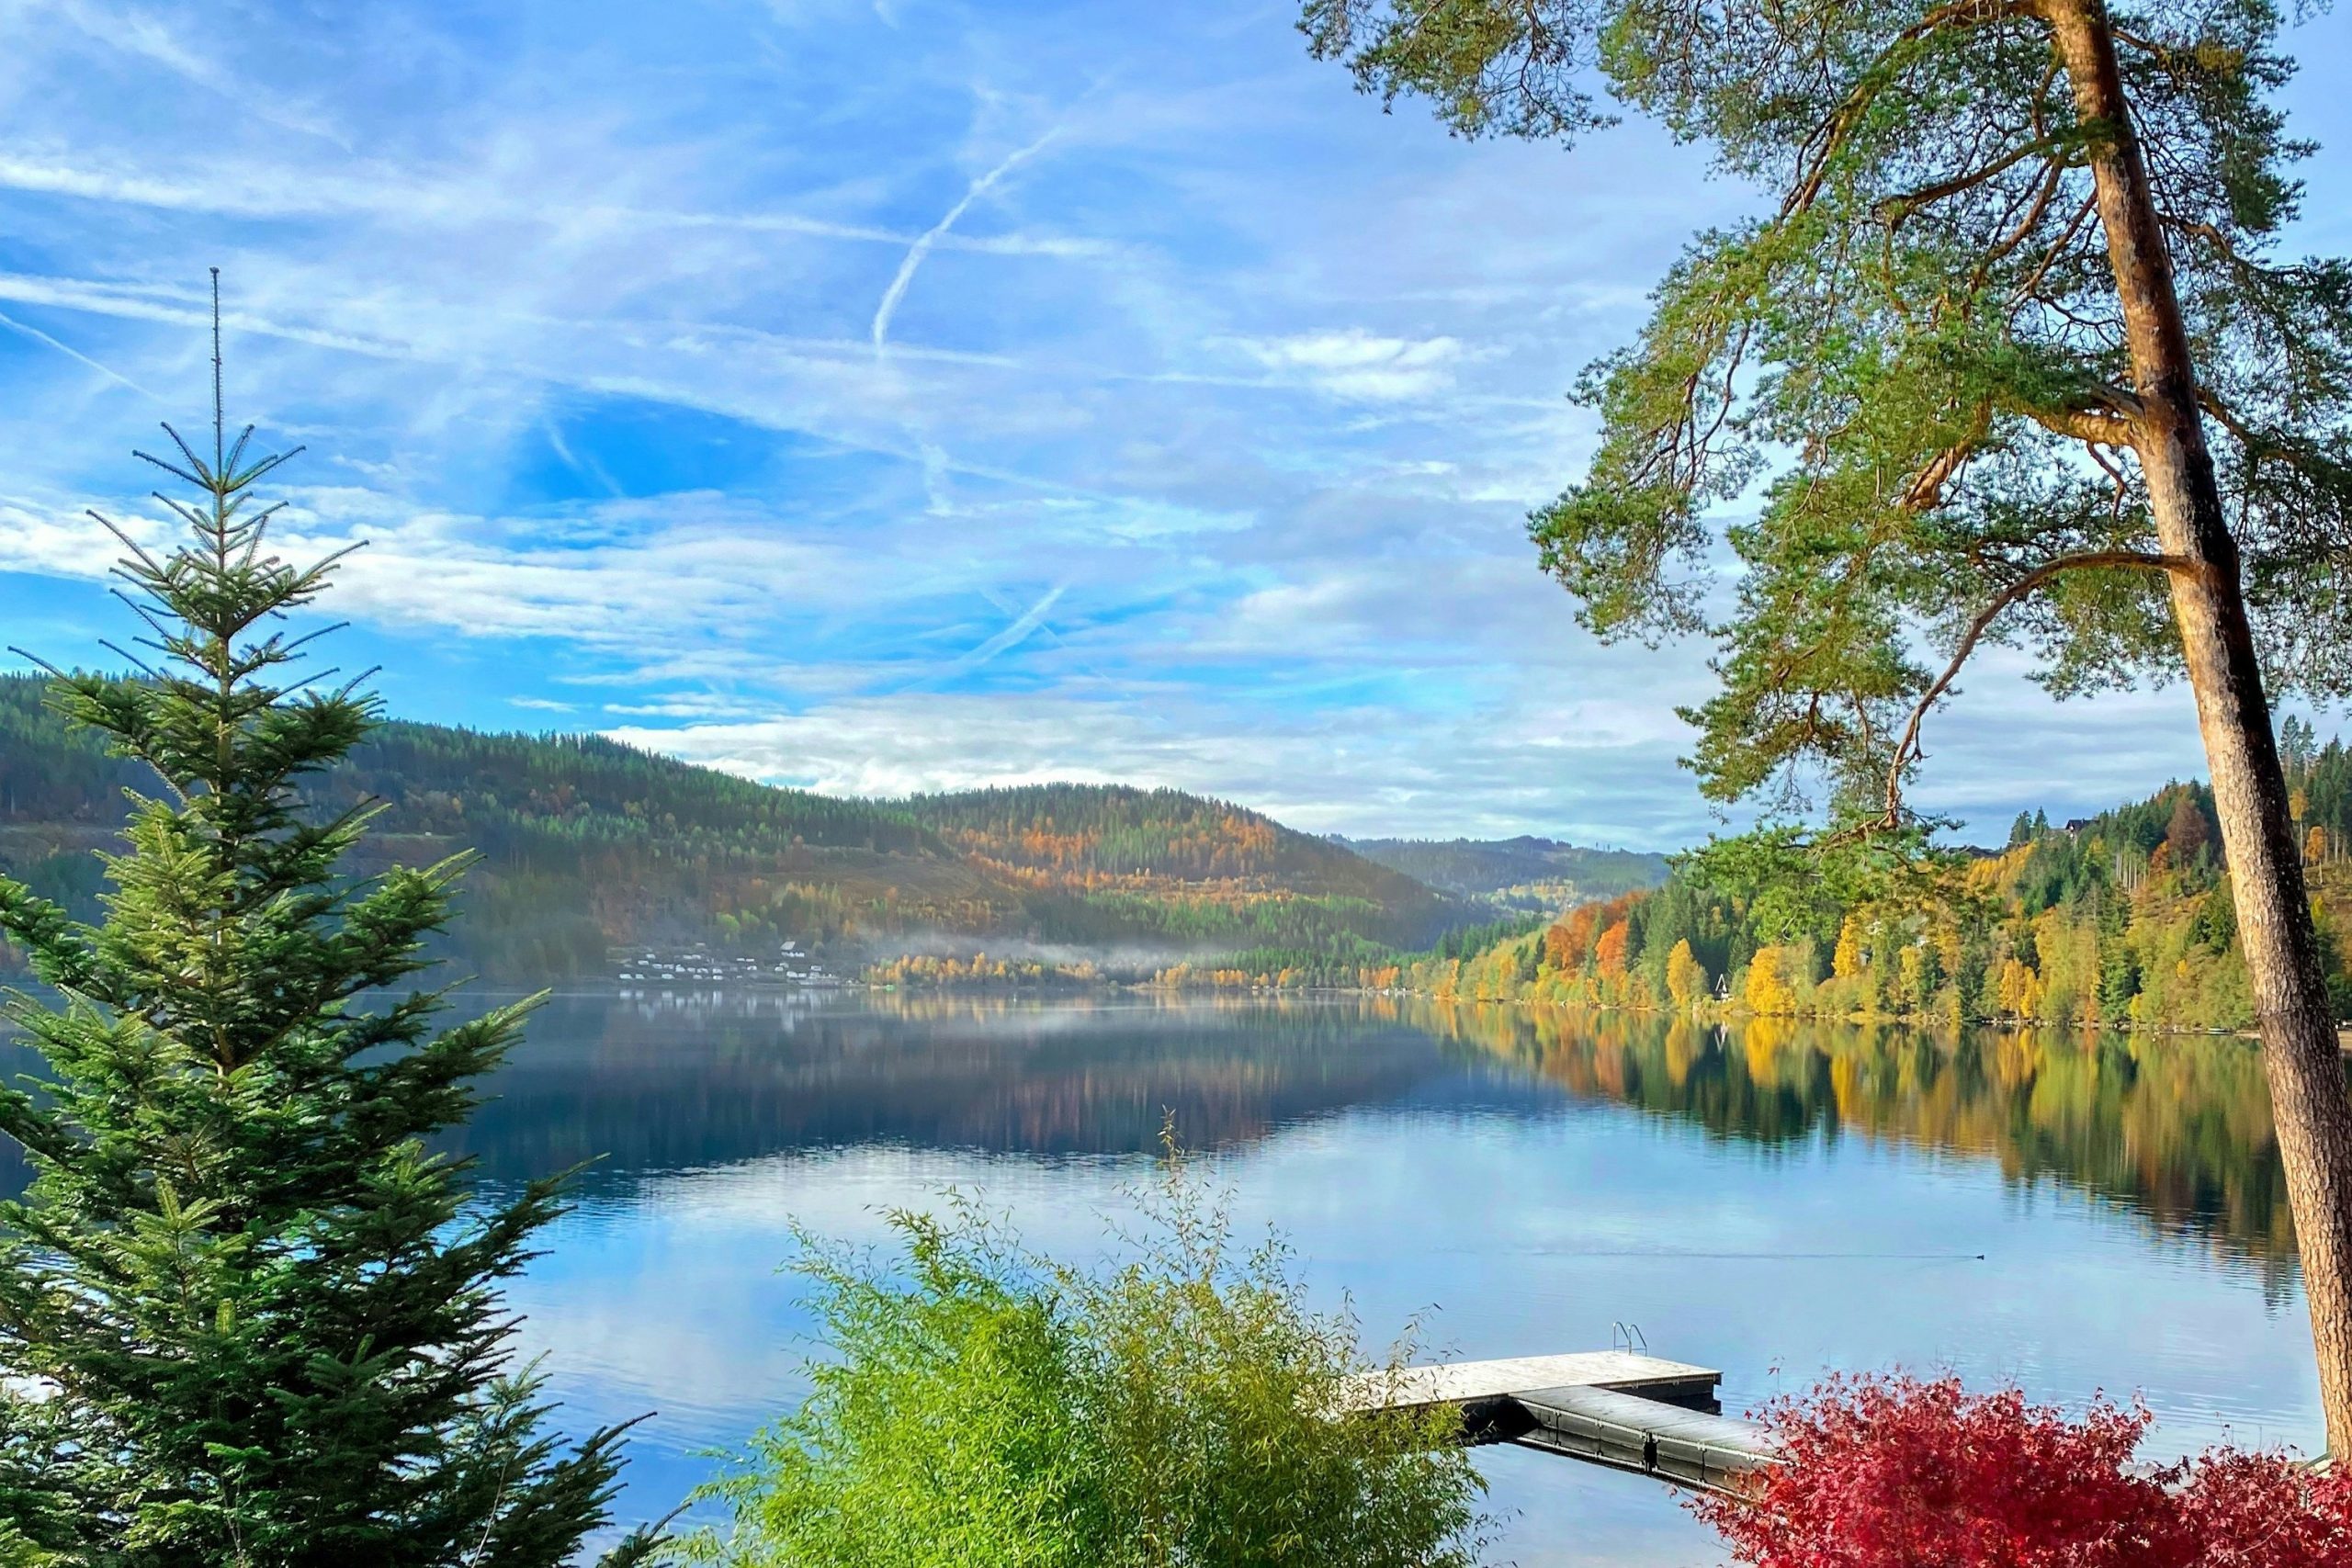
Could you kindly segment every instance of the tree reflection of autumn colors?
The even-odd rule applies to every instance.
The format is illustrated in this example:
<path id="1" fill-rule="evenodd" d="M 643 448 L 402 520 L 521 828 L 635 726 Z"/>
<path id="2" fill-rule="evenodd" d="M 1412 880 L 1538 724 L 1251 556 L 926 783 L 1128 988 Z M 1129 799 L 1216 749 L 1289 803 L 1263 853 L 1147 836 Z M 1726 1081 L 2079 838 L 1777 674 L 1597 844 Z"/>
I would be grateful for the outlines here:
<path id="1" fill-rule="evenodd" d="M 676 1006 L 593 997 L 560 998 L 534 1020 L 530 1037 L 458 1144 L 492 1182 L 593 1159 L 592 1186 L 804 1151 L 885 1145 L 1065 1159 L 1121 1158 L 1150 1152 L 1168 1112 L 1193 1147 L 1248 1147 L 1286 1127 L 1352 1111 L 1446 1114 L 1451 1107 L 1527 1120 L 1557 1115 L 1561 1099 L 1624 1106 L 1763 1149 L 1854 1136 L 1988 1162 L 2021 1190 L 2052 1184 L 2115 1204 L 2166 1235 L 2255 1262 L 2280 1287 L 2291 1280 L 2292 1237 L 2256 1051 L 2236 1037 L 1984 1030 L 1959 1032 L 1766 1018 L 1718 1026 L 1661 1013 L 1385 998 L 1204 998 L 1112 992 L 1051 1001 L 937 993 L 860 993 L 801 1005 L 746 998 Z"/>
<path id="2" fill-rule="evenodd" d="M 2292 1232 L 2270 1126 L 2267 1095 L 2256 1050 L 2241 1038 L 2040 1031 L 1927 1032 L 1894 1026 L 1814 1023 L 1770 1017 L 1721 1026 L 1657 1013 L 1565 1011 L 1533 1007 L 1438 1003 L 1406 998 L 1372 1004 L 1444 1039 L 1473 1043 L 1583 1098 L 1612 1100 L 1760 1145 L 1855 1135 L 1992 1159 L 2016 1183 L 2055 1181 L 2127 1206 L 2166 1233 L 2202 1238 L 2283 1270 L 2292 1258 Z"/>

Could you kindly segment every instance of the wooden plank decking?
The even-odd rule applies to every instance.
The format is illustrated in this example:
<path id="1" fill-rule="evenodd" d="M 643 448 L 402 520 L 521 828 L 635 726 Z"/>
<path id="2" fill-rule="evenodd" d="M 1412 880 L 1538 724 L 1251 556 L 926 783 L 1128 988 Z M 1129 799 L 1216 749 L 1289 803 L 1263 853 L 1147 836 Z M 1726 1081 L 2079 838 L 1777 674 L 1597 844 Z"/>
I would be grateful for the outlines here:
<path id="1" fill-rule="evenodd" d="M 1435 1365 L 1407 1370 L 1401 1376 L 1363 1382 L 1344 1407 L 1351 1413 L 1453 1406 L 1460 1413 L 1464 1440 L 1473 1443 L 1504 1442 L 1652 1476 L 1674 1484 L 1721 1492 L 1737 1492 L 1752 1473 L 1779 1461 L 1779 1452 L 1762 1427 L 1721 1416 L 1715 1393 L 1721 1375 L 1713 1370 L 1641 1354 L 1614 1350 Z"/>

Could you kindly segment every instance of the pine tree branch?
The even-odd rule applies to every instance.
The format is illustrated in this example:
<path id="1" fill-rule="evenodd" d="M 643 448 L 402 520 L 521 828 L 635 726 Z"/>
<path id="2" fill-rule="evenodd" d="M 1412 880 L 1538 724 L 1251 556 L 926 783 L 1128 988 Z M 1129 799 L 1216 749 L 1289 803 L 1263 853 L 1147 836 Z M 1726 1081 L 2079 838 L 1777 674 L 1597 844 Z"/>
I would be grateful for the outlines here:
<path id="1" fill-rule="evenodd" d="M 2117 388 L 2103 388 L 2098 391 L 2098 400 L 2069 408 L 2052 408 L 2036 405 L 2016 405 L 2011 410 L 2051 432 L 2092 444 L 2120 447 L 2135 446 L 2140 432 L 2139 400 L 2132 394 Z"/>
<path id="2" fill-rule="evenodd" d="M 2018 146 L 1995 161 L 1965 174 L 1952 176 L 1908 192 L 1883 198 L 1876 206 L 1879 216 L 1892 226 L 1897 226 L 1920 208 L 1983 186 L 2027 160 L 2052 152 L 2075 140 L 2070 136 L 2044 136 Z M 2064 168 L 2064 163 L 2053 163 L 2053 167 Z"/>
<path id="3" fill-rule="evenodd" d="M 2069 160 L 2052 159 L 2046 164 L 2044 175 L 2026 210 L 2010 231 L 1990 245 L 1971 272 L 1971 292 L 1983 288 L 1993 268 L 2010 254 L 2037 231 L 2063 186 L 2065 174 L 2074 165 Z"/>
<path id="4" fill-rule="evenodd" d="M 2037 298 L 2036 291 L 2053 265 L 2084 230 L 2096 209 L 2096 192 L 2086 196 L 2066 225 L 2027 277 L 2011 291 L 2010 303 L 2014 306 Z"/>
<path id="5" fill-rule="evenodd" d="M 2041 15 L 2041 0 L 1951 0 L 1901 32 L 1864 73 L 1862 80 L 1800 150 L 1800 175 L 1781 204 L 1780 215 L 1783 220 L 1808 209 L 1817 197 L 1837 152 L 1896 73 L 1888 68 L 1901 52 L 1937 33 L 1981 26 L 2016 17 Z"/>
<path id="6" fill-rule="evenodd" d="M 2180 573 L 2197 570 L 2196 564 L 2184 558 L 2140 551 L 2111 550 L 2082 552 L 2054 558 L 2032 570 L 1996 594 L 1991 603 L 1974 617 L 1964 632 L 1948 666 L 1916 703 L 1890 761 L 1885 787 L 1885 816 L 1876 829 L 1888 831 L 1900 827 L 1902 819 L 1902 778 L 1909 764 L 1922 754 L 1919 740 L 1926 716 L 1954 683 L 1982 637 L 2003 612 L 2065 573 L 2084 570 L 2131 570 Z"/>
<path id="7" fill-rule="evenodd" d="M 2284 450 L 2284 444 L 2267 439 L 2245 423 L 2220 396 L 2201 385 L 2198 388 L 2197 396 L 2200 410 L 2221 426 L 2251 453 Z"/>
<path id="8" fill-rule="evenodd" d="M 1945 489 L 1965 466 L 1989 430 L 1992 410 L 1988 404 L 1976 410 L 1968 436 L 1931 458 L 1907 489 L 1900 503 L 1905 510 L 1916 513 L 1928 511 L 1942 502 Z"/>

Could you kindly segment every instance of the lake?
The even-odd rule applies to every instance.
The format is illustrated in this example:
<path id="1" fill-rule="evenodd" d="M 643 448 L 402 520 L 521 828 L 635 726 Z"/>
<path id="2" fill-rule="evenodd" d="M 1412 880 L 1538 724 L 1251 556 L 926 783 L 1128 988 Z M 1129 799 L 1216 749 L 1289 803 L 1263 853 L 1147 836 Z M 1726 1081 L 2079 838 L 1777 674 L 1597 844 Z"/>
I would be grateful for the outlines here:
<path id="1" fill-rule="evenodd" d="M 1616 1322 L 1636 1323 L 1655 1352 L 1722 1369 L 1732 1411 L 1836 1367 L 1948 1369 L 2060 1400 L 2138 1392 L 2158 1415 L 2158 1445 L 2180 1452 L 2217 1440 L 2321 1445 L 2309 1339 L 2256 1048 L 2240 1039 L 1919 1032 L 1757 1022 L 1729 1032 L 1634 1015 L 1574 1016 L 1385 999 L 1192 1000 L 1121 994 L 1069 1002 L 849 994 L 681 1000 L 565 995 L 548 1005 L 462 1142 L 494 1184 L 601 1156 L 514 1298 L 573 1428 L 656 1411 L 631 1443 L 627 1517 L 664 1512 L 710 1469 L 704 1450 L 731 1445 L 800 1393 L 808 1323 L 788 1274 L 796 1223 L 834 1238 L 881 1240 L 880 1212 L 978 1190 L 1043 1251 L 1099 1256 L 1127 1190 L 1148 1177 L 1164 1112 L 1229 1194 L 1241 1223 L 1286 1234 L 1318 1301 L 1351 1300 L 1371 1337 L 1384 1341 L 1416 1314 L 1443 1353 L 1477 1358 L 1607 1348 Z M 1479 1455 L 1504 1521 L 1495 1562 L 1708 1562 L 1713 1542 L 1657 1484 L 1505 1448 Z"/>

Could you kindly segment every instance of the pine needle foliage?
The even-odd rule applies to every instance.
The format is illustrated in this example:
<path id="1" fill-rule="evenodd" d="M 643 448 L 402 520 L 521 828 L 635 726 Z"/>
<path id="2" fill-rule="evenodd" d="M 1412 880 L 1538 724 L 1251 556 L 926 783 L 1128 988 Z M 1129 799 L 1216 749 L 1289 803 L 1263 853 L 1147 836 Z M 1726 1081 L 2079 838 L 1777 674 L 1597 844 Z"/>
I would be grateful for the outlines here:
<path id="1" fill-rule="evenodd" d="M 1708 635 L 1721 692 L 1685 715 L 1699 731 L 1691 763 L 1707 795 L 1790 812 L 1820 802 L 1893 827 L 1911 818 L 1897 792 L 1922 756 L 1920 723 L 1952 694 L 1961 660 L 1984 641 L 2023 649 L 2041 683 L 2062 697 L 2179 675 L 2181 645 L 2166 606 L 2167 555 L 2137 448 L 2143 406 L 2093 185 L 2116 128 L 2085 118 L 2058 39 L 2074 16 L 2110 35 L 2166 253 L 2267 687 L 2332 700 L 2352 689 L 2352 472 L 2341 457 L 2352 420 L 2352 261 L 2287 252 L 2302 192 L 2293 169 L 2313 148 L 2289 135 L 2275 98 L 2291 75 L 2279 6 L 2256 0 L 1303 0 L 1309 44 L 1386 102 L 1419 96 L 1455 132 L 1573 142 L 1631 110 L 1708 152 L 1716 169 L 1770 198 L 1758 214 L 1697 235 L 1658 285 L 1639 339 L 1589 368 L 1575 394 L 1600 424 L 1590 470 L 1529 519 L 1541 560 L 1603 638 Z"/>
<path id="2" fill-rule="evenodd" d="M 420 940 L 444 924 L 465 857 L 363 879 L 338 874 L 376 811 L 366 805 L 318 820 L 300 807 L 296 786 L 343 758 L 377 720 L 375 698 L 292 675 L 305 642 L 282 625 L 327 589 L 335 559 L 295 566 L 272 553 L 254 486 L 286 459 L 248 457 L 251 427 L 231 440 L 221 416 L 216 275 L 213 439 L 207 456 L 172 432 L 174 457 L 141 456 L 197 492 L 189 502 L 158 496 L 188 529 L 179 547 L 158 557 L 107 523 L 128 549 L 118 592 L 145 622 L 152 661 L 139 679 L 61 674 L 50 702 L 154 774 L 154 793 L 135 793 L 122 849 L 103 858 L 110 890 L 93 926 L 0 876 L 0 934 L 25 950 L 54 997 L 10 993 L 6 1013 L 47 1063 L 46 1078 L 0 1091 L 0 1128 L 27 1149 L 36 1177 L 24 1198 L 0 1206 L 0 1561 L 121 1564 L 552 1566 L 605 1523 L 620 1460 L 616 1427 L 559 1453 L 531 1368 L 518 1367 L 498 1287 L 531 1258 L 530 1237 L 559 1213 L 560 1179 L 537 1181 L 498 1207 L 469 1203 L 465 1163 L 427 1153 L 425 1140 L 468 1116 L 478 1081 L 516 1041 L 529 1001 L 441 1028 L 445 989 L 383 995 L 421 970 Z M 639 1531 L 606 1559 L 615 1566 L 646 1561 L 656 1542 Z"/>

